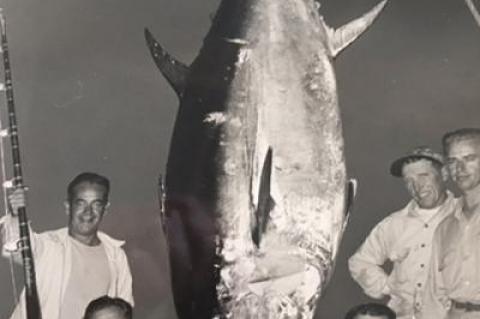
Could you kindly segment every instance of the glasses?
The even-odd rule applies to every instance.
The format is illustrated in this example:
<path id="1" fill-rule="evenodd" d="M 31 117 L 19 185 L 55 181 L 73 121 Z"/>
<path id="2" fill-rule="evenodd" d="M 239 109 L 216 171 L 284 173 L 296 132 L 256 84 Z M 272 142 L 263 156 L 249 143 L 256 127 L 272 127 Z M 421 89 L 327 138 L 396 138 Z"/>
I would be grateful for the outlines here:
<path id="1" fill-rule="evenodd" d="M 76 211 L 83 211 L 89 208 L 93 211 L 96 212 L 100 212 L 104 210 L 107 205 L 107 202 L 103 200 L 95 200 L 90 203 L 86 201 L 81 199 L 76 199 L 72 204 L 72 209 Z"/>

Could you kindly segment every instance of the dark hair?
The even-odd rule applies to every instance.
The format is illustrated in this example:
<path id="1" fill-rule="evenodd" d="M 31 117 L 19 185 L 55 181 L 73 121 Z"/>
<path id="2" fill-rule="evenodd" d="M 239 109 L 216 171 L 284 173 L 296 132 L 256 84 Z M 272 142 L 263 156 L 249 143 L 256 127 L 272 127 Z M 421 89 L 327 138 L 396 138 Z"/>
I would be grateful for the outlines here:
<path id="1" fill-rule="evenodd" d="M 395 312 L 385 305 L 377 303 L 366 303 L 368 304 L 363 304 L 356 306 L 349 310 L 344 319 L 354 319 L 358 315 L 382 316 L 386 316 L 389 319 L 396 319 L 396 315 Z"/>
<path id="2" fill-rule="evenodd" d="M 442 144 L 444 152 L 446 154 L 449 147 L 452 143 L 457 142 L 461 140 L 475 139 L 479 141 L 480 143 L 480 128 L 462 128 L 452 131 L 448 132 L 443 136 L 442 140 Z"/>
<path id="3" fill-rule="evenodd" d="M 85 311 L 83 319 L 91 319 L 96 312 L 101 310 L 110 308 L 112 307 L 118 309 L 126 319 L 132 319 L 132 311 L 133 313 L 132 307 L 129 303 L 124 300 L 120 298 L 112 298 L 106 295 L 93 300 L 89 303 Z"/>
<path id="4" fill-rule="evenodd" d="M 96 184 L 102 186 L 106 189 L 106 196 L 108 199 L 108 196 L 110 188 L 110 181 L 105 177 L 101 175 L 95 173 L 87 172 L 83 172 L 75 177 L 68 185 L 67 190 L 67 194 L 69 202 L 73 197 L 75 187 L 80 184 L 84 182 L 87 182 L 92 184 Z"/>

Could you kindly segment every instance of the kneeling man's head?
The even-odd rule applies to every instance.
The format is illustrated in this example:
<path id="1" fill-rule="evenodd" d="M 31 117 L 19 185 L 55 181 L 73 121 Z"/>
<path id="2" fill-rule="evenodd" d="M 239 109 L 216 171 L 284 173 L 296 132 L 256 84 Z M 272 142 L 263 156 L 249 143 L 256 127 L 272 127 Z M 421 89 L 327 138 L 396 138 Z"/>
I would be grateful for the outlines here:
<path id="1" fill-rule="evenodd" d="M 90 302 L 86 309 L 85 314 L 83 319 L 132 319 L 132 307 L 129 303 L 124 300 L 120 298 L 112 298 L 107 296 L 103 296 Z"/>
<path id="2" fill-rule="evenodd" d="M 395 312 L 385 305 L 376 303 L 369 303 L 367 304 L 362 304 L 355 307 L 350 310 L 345 317 L 345 319 L 396 319 L 396 315 Z"/>

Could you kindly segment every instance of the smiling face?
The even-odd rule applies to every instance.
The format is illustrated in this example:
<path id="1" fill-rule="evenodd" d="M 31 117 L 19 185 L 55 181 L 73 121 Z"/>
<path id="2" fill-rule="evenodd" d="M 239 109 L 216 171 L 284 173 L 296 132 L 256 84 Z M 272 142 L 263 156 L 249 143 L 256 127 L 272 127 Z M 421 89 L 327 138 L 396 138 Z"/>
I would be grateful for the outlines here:
<path id="1" fill-rule="evenodd" d="M 104 186 L 88 182 L 83 182 L 75 186 L 71 198 L 66 203 L 66 207 L 69 218 L 68 226 L 70 236 L 77 239 L 82 242 L 85 242 L 85 239 L 89 239 L 96 238 L 98 228 L 108 205 L 107 191 Z"/>
<path id="2" fill-rule="evenodd" d="M 478 138 L 469 138 L 455 141 L 450 144 L 447 150 L 447 163 L 450 174 L 452 180 L 462 192 L 466 192 L 480 188 L 480 142 Z"/>
<path id="3" fill-rule="evenodd" d="M 445 179 L 440 169 L 430 161 L 425 159 L 422 159 L 414 162 L 405 164 L 402 170 L 402 175 L 407 189 L 412 198 L 416 201 L 419 206 L 424 209 L 429 209 L 434 208 L 442 204 L 446 197 Z"/>

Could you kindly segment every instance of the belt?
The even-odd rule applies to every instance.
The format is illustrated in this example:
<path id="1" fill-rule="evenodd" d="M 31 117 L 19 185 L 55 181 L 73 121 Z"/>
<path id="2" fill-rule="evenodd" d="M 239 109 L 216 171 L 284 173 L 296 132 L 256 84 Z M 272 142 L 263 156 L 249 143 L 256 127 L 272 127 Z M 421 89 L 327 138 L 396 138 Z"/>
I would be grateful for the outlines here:
<path id="1" fill-rule="evenodd" d="M 463 310 L 466 312 L 475 312 L 480 311 L 480 304 L 478 304 L 467 302 L 460 302 L 453 300 L 452 299 L 452 304 L 453 308 Z"/>

